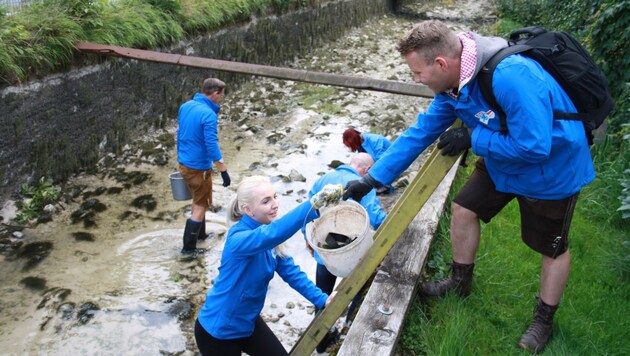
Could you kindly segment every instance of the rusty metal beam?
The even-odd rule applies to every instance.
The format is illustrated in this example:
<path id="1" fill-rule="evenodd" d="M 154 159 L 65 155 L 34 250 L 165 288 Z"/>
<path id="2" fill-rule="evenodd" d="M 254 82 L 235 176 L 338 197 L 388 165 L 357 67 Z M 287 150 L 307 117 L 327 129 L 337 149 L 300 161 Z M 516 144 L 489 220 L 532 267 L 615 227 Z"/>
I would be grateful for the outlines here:
<path id="1" fill-rule="evenodd" d="M 319 72 L 238 62 L 205 58 L 122 47 L 85 42 L 79 42 L 74 45 L 81 52 L 121 57 L 153 62 L 185 66 L 254 75 L 279 79 L 368 90 L 413 96 L 432 98 L 434 95 L 432 91 L 423 85 L 386 80 L 382 80 Z"/>

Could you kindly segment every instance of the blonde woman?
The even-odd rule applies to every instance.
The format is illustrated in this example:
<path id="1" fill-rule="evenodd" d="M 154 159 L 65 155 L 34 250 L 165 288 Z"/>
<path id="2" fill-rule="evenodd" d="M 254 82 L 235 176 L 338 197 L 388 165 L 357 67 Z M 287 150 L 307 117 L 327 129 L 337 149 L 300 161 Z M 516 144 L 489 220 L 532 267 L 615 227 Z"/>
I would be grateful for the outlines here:
<path id="1" fill-rule="evenodd" d="M 275 272 L 286 282 L 318 308 L 323 308 L 333 298 L 322 292 L 294 262 L 292 258 L 286 254 L 282 244 L 300 229 L 304 223 L 310 222 L 318 216 L 317 210 L 323 202 L 330 201 L 330 195 L 335 193 L 337 202 L 341 195 L 341 189 L 329 189 L 311 202 L 307 200 L 282 217 L 278 218 L 278 204 L 275 189 L 267 177 L 253 176 L 244 179 L 237 187 L 237 194 L 228 207 L 228 224 L 230 228 L 227 235 L 218 275 L 213 286 L 207 294 L 205 303 L 199 313 L 195 327 L 195 336 L 198 347 L 203 355 L 240 356 L 242 351 L 250 355 L 287 355 L 287 351 L 263 320 L 260 313 L 263 307 L 269 283 Z"/>

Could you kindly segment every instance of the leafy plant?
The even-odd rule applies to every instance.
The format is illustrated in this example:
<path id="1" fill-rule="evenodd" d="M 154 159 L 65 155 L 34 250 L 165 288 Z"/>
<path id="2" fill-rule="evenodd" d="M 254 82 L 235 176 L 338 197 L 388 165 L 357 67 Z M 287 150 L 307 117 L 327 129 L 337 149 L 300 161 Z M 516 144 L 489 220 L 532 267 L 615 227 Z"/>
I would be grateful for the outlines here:
<path id="1" fill-rule="evenodd" d="M 623 176 L 619 180 L 623 188 L 621 194 L 619 195 L 619 199 L 621 202 L 621 206 L 617 210 L 622 212 L 622 218 L 626 219 L 630 218 L 630 168 L 626 168 L 623 172 Z M 630 141 L 630 133 L 626 133 L 623 140 Z M 630 128 L 630 124 L 625 124 L 621 126 Z"/>
<path id="2" fill-rule="evenodd" d="M 28 10 L 7 16 L 0 23 L 0 40 L 3 44 L 3 51 L 5 55 L 0 54 L 6 60 L 0 61 L 0 76 L 4 79 L 20 81 L 24 80 L 29 73 L 39 73 L 53 71 L 62 68 L 71 61 L 75 42 L 84 35 L 81 27 L 57 7 L 53 6 L 48 7 L 43 4 L 29 6 Z"/>
<path id="3" fill-rule="evenodd" d="M 152 48 L 170 45 L 179 41 L 186 34 L 193 34 L 248 20 L 253 14 L 278 12 L 317 4 L 325 0 L 240 0 L 224 1 L 190 0 L 42 0 L 8 10 L 0 9 L 0 81 L 13 84 L 65 68 L 73 62 L 76 53 L 74 45 L 78 40 L 138 48 Z"/>
<path id="4" fill-rule="evenodd" d="M 54 185 L 52 180 L 42 177 L 36 185 L 22 184 L 20 195 L 25 199 L 19 204 L 20 210 L 16 217 L 16 221 L 21 224 L 24 224 L 38 216 L 46 205 L 54 203 L 59 199 L 59 192 Z"/>
<path id="5" fill-rule="evenodd" d="M 628 122 L 628 118 L 630 111 L 630 91 L 628 87 L 630 80 L 630 73 L 626 70 L 618 70 L 622 68 L 630 68 L 630 49 L 628 45 L 630 41 L 630 32 L 626 30 L 630 25 L 630 1 L 605 1 L 593 16 L 594 20 L 587 38 L 591 52 L 598 63 L 607 76 L 612 93 L 617 93 L 616 100 L 616 114 L 609 118 L 611 131 L 620 134 L 616 137 L 621 138 L 620 126 Z"/>

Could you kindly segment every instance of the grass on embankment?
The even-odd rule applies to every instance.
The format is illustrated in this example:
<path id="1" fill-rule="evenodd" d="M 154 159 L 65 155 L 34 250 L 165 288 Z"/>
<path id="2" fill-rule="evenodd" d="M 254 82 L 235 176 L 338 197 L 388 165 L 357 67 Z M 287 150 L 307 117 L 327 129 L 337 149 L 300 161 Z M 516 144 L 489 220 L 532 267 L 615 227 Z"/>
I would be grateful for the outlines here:
<path id="1" fill-rule="evenodd" d="M 75 59 L 74 43 L 84 41 L 145 49 L 171 45 L 188 36 L 224 27 L 236 23 L 248 21 L 251 15 L 269 13 L 281 14 L 287 11 L 316 4 L 322 0 L 241 0 L 225 1 L 191 0 L 166 1 L 162 0 L 91 0 L 37 0 L 26 6 L 15 8 L 0 7 L 0 83 L 14 84 L 45 75 L 51 72 L 69 67 Z"/>
<path id="2" fill-rule="evenodd" d="M 464 300 L 452 294 L 440 299 L 424 299 L 417 297 L 409 312 L 399 345 L 399 355 L 490 355 L 529 354 L 517 348 L 517 342 L 530 323 L 535 304 L 534 298 L 538 294 L 541 257 L 520 240 L 520 217 L 518 205 L 515 200 L 488 224 L 482 224 L 482 236 L 475 266 L 472 295 Z M 628 143 L 611 163 L 607 146 L 596 147 L 594 153 L 598 178 L 582 190 L 570 232 L 571 270 L 570 278 L 555 319 L 553 339 L 545 350 L 545 354 L 564 355 L 626 355 L 630 349 L 630 241 L 630 221 L 620 219 L 618 195 L 621 189 L 618 179 L 622 171 L 628 168 Z M 426 269 L 437 278 L 449 274 L 447 265 L 451 260 L 449 236 L 450 212 L 446 211 L 442 218 Z M 473 168 L 473 158 L 469 157 L 469 167 L 460 171 L 449 200 L 458 192 Z"/>

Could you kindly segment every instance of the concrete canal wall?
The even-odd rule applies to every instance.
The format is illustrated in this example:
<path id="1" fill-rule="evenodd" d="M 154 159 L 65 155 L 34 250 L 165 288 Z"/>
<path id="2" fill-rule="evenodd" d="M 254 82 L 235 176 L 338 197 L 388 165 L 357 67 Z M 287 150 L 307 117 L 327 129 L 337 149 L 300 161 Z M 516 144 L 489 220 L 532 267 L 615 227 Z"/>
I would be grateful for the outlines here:
<path id="1" fill-rule="evenodd" d="M 232 86 L 248 80 L 249 76 L 124 59 L 108 58 L 100 60 L 100 64 L 73 68 L 67 72 L 55 74 L 38 81 L 0 88 L 0 200 L 5 200 L 15 195 L 22 183 L 43 176 L 62 181 L 76 172 L 90 170 L 104 153 L 118 153 L 125 144 L 149 132 L 163 127 L 176 119 L 178 107 L 196 92 L 203 77 L 218 76 Z M 186 40 L 170 48 L 155 49 L 165 52 L 267 65 L 280 65 L 322 43 L 342 36 L 347 28 L 364 25 L 370 19 L 393 12 L 396 0 L 337 0 L 284 15 L 252 18 L 250 22 Z"/>

